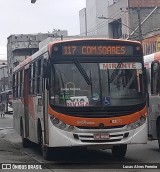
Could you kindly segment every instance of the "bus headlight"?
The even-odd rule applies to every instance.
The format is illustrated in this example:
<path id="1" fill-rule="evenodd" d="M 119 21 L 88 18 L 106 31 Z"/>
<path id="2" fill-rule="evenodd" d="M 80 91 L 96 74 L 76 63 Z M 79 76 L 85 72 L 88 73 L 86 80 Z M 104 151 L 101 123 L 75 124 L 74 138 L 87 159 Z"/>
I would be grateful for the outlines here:
<path id="1" fill-rule="evenodd" d="M 62 122 L 61 124 L 60 122 L 59 128 L 63 130 L 64 129 L 66 128 L 66 124 Z"/>
<path id="2" fill-rule="evenodd" d="M 57 118 L 50 117 L 51 121 L 52 121 L 53 125 L 55 125 L 59 123 L 59 119 Z"/>
<path id="3" fill-rule="evenodd" d="M 50 115 L 50 119 L 53 125 L 58 128 L 62 130 L 69 131 L 67 132 L 72 132 L 74 130 L 74 126 L 73 126 L 66 124 L 58 119 L 59 118 L 56 118 L 52 115 Z"/>
<path id="4" fill-rule="evenodd" d="M 139 127 L 144 124 L 146 120 L 146 115 L 145 117 L 144 115 L 140 117 L 140 119 L 132 123 L 127 125 L 127 129 L 130 130 L 135 129 Z"/>

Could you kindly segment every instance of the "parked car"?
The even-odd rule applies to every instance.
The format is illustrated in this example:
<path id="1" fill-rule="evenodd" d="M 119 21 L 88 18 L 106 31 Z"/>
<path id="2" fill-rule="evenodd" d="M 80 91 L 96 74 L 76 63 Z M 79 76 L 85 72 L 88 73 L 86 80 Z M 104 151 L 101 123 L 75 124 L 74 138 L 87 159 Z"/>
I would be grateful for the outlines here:
<path id="1" fill-rule="evenodd" d="M 8 106 L 6 109 L 5 113 L 8 114 L 12 114 L 13 113 L 13 109 L 11 105 L 9 103 Z"/>

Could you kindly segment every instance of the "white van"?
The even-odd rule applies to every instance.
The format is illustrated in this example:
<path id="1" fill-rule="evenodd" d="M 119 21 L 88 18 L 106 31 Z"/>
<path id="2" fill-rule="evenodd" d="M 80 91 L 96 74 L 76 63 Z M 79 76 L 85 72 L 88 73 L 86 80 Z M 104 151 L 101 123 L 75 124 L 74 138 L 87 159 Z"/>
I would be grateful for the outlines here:
<path id="1" fill-rule="evenodd" d="M 13 113 L 13 109 L 11 105 L 9 103 L 7 108 L 6 106 L 6 108 L 5 113 L 8 114 L 12 114 Z"/>

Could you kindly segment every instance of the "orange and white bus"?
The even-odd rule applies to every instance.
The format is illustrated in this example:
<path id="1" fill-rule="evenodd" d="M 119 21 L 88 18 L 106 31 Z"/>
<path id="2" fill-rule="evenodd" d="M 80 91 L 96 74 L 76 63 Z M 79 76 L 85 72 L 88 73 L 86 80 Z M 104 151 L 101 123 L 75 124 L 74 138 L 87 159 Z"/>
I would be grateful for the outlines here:
<path id="1" fill-rule="evenodd" d="M 107 149 L 112 149 L 113 155 L 120 157 L 125 156 L 128 144 L 138 144 L 147 142 L 147 121 L 146 117 L 147 113 L 145 82 L 144 67 L 142 47 L 140 43 L 132 41 L 115 39 L 86 38 L 82 39 L 64 40 L 50 43 L 15 67 L 13 77 L 13 95 L 14 127 L 19 132 L 22 137 L 22 142 L 24 147 L 28 147 L 30 141 L 37 143 L 41 147 L 44 159 L 49 159 L 50 155 L 50 147 L 53 151 L 57 148 L 72 147 Z"/>
<path id="2" fill-rule="evenodd" d="M 149 95 L 149 107 L 148 120 L 149 130 L 148 128 L 149 136 L 149 140 L 158 140 L 159 150 L 160 148 L 160 52 L 158 52 L 144 56 L 144 62 L 146 67 L 147 75 L 147 84 Z"/>

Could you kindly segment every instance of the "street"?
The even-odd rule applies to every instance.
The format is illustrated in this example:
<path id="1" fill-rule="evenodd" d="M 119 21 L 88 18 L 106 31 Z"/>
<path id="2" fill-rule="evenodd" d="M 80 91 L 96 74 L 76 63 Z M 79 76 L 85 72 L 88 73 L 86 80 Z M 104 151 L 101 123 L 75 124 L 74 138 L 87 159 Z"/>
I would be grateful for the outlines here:
<path id="1" fill-rule="evenodd" d="M 158 149 L 157 141 L 148 142 L 148 144 L 144 145 L 134 145 L 128 146 L 128 151 L 125 158 L 121 160 L 113 157 L 110 150 L 96 151 L 98 150 L 89 150 L 85 151 L 73 149 L 61 149 L 57 154 L 57 151 L 54 157 L 51 161 L 45 161 L 36 147 L 33 144 L 33 148 L 22 148 L 21 141 L 21 137 L 14 131 L 12 123 L 13 119 L 13 115 L 6 115 L 5 118 L 0 118 L 0 163 L 14 163 L 25 164 L 27 161 L 27 164 L 41 164 L 45 165 L 41 171 L 81 171 L 102 171 L 100 172 L 109 171 L 116 171 L 121 167 L 127 168 L 129 162 L 130 164 L 147 163 L 152 163 L 149 165 L 154 165 L 156 163 L 160 164 L 160 153 Z M 125 169 L 125 171 L 143 171 L 143 169 Z M 158 170 L 150 169 L 149 171 L 160 171 Z M 119 171 L 124 171 L 124 169 L 119 169 Z M 107 170 L 108 166 L 112 168 Z"/>

